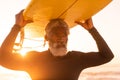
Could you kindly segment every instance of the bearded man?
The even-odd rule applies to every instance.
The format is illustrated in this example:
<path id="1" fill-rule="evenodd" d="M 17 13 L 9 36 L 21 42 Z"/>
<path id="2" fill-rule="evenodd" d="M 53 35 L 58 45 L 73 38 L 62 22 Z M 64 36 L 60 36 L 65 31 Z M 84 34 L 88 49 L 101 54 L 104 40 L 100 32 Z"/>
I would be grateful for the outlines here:
<path id="1" fill-rule="evenodd" d="M 72 51 L 68 51 L 67 48 L 67 44 L 69 32 L 69 29 L 67 24 L 64 20 L 60 19 L 56 19 L 50 20 L 45 29 L 46 33 L 45 38 L 46 41 L 48 41 L 49 46 L 48 50 L 42 52 L 32 51 L 28 52 L 26 56 L 24 57 L 18 54 L 13 54 L 13 52 L 12 52 L 16 37 L 20 31 L 20 29 L 24 27 L 30 21 L 25 21 L 22 14 L 24 12 L 22 11 L 16 15 L 16 21 L 10 32 L 4 41 L 1 46 L 0 57 L 0 65 L 2 65 L 4 67 L 14 70 L 19 70 L 29 72 L 27 73 L 31 76 L 32 80 L 78 80 L 80 74 L 83 70 L 87 68 L 96 66 L 101 65 L 110 61 L 111 61 L 114 56 L 112 52 L 104 40 L 94 26 L 91 18 L 87 20 L 83 23 L 79 22 L 75 22 L 79 24 L 89 32 L 95 41 L 98 48 L 98 51 L 94 52 L 90 52 Z"/>

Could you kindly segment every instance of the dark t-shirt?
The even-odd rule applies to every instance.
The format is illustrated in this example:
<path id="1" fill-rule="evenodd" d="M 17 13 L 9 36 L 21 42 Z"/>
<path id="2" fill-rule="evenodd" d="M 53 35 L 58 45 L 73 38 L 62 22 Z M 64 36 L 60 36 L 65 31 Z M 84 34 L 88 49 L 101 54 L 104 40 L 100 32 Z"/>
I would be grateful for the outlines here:
<path id="1" fill-rule="evenodd" d="M 28 64 L 27 62 L 28 66 L 26 70 L 31 76 L 34 79 L 35 76 L 37 76 L 40 78 L 36 80 L 77 80 L 82 70 L 86 68 L 99 65 L 105 63 L 104 59 L 101 58 L 99 54 L 93 52 L 89 53 L 86 53 L 73 51 L 67 52 L 69 53 L 65 56 L 61 57 L 56 57 L 52 56 L 50 52 L 48 51 L 50 50 L 40 53 L 35 52 L 31 52 L 32 56 L 27 57 L 29 58 L 29 62 Z"/>

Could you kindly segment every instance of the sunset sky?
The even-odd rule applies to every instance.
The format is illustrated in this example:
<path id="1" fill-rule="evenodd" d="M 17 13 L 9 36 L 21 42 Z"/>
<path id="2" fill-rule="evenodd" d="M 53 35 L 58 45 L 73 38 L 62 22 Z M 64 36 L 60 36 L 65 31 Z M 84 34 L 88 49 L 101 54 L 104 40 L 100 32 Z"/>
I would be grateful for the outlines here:
<path id="1" fill-rule="evenodd" d="M 120 57 L 120 35 L 119 37 L 120 31 L 120 0 L 113 0 L 110 4 L 98 13 L 97 14 L 93 16 L 93 21 L 95 26 L 100 33 L 108 44 L 111 49 L 113 52 L 115 56 L 114 60 L 112 61 L 111 62 L 111 63 L 118 64 L 119 61 L 118 60 Z M 15 14 L 19 12 L 21 10 L 25 8 L 28 4 L 30 0 L 0 0 L 0 44 L 1 44 L 9 32 L 13 25 L 15 20 Z M 88 33 L 87 31 L 82 28 L 80 27 L 82 26 L 77 26 L 72 29 L 71 28 L 71 33 L 69 38 L 70 38 L 68 46 L 69 50 L 75 50 L 86 51 L 90 51 L 97 50 L 96 45 L 95 46 L 94 41 Z M 73 41 L 74 39 L 74 43 Z"/>

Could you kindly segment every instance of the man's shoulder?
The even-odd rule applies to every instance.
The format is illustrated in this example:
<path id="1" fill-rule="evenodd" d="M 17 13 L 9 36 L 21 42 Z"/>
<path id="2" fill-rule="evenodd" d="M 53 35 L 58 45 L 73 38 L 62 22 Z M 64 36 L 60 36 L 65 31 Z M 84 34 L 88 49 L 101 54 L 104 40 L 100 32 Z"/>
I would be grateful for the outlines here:
<path id="1" fill-rule="evenodd" d="M 30 51 L 26 53 L 26 57 L 34 57 L 32 56 L 37 57 L 44 54 L 45 53 L 47 53 L 47 51 L 41 51 L 43 52 L 35 51 Z"/>
<path id="2" fill-rule="evenodd" d="M 84 54 L 85 53 L 80 51 L 76 51 L 72 50 L 74 51 L 69 51 L 68 54 L 74 56 L 75 55 L 76 56 Z"/>
<path id="3" fill-rule="evenodd" d="M 79 53 L 84 53 L 84 52 L 72 50 L 73 51 L 68 51 L 68 53 L 74 53 L 79 54 L 77 53 L 81 54 Z"/>

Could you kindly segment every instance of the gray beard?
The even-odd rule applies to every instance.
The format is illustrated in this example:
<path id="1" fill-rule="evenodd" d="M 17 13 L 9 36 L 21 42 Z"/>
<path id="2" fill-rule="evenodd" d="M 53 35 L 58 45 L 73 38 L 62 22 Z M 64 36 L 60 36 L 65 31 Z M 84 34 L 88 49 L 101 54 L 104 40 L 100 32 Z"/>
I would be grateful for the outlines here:
<path id="1" fill-rule="evenodd" d="M 49 43 L 49 47 L 50 51 L 51 52 L 53 56 L 65 56 L 67 54 L 67 50 L 66 45 L 62 46 L 64 45 L 60 46 L 56 43 Z"/>

